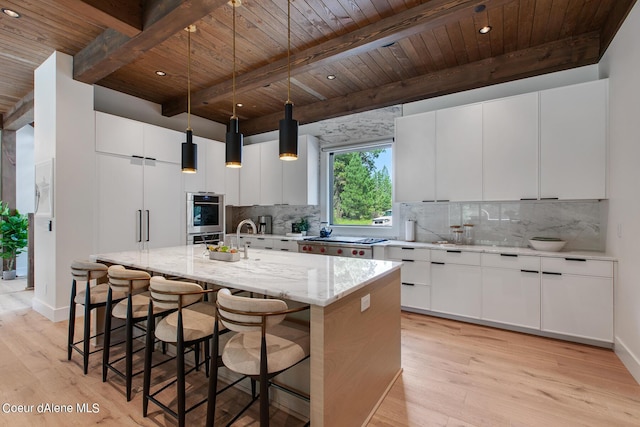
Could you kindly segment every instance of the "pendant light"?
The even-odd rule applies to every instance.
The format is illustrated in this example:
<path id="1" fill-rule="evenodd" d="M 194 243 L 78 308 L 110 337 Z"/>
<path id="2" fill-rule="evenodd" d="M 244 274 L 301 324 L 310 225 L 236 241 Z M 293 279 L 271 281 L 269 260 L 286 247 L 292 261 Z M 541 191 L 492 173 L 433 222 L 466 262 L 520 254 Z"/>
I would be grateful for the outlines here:
<path id="1" fill-rule="evenodd" d="M 185 29 L 188 34 L 188 59 L 187 82 L 188 101 L 187 120 L 188 120 L 186 132 L 186 142 L 182 143 L 182 173 L 197 173 L 197 145 L 193 143 L 193 133 L 190 124 L 191 102 L 190 79 L 191 51 L 191 33 L 196 31 L 195 25 L 191 25 Z"/>
<path id="2" fill-rule="evenodd" d="M 298 159 L 298 121 L 293 119 L 293 104 L 290 98 L 291 78 L 290 52 L 291 48 L 291 26 L 290 21 L 291 13 L 290 8 L 292 0 L 288 0 L 288 47 L 287 51 L 288 73 L 288 79 L 287 100 L 285 104 L 285 118 L 279 121 L 279 156 L 281 160 L 289 161 Z"/>
<path id="3" fill-rule="evenodd" d="M 239 131 L 238 119 L 236 115 L 235 83 L 236 65 L 236 13 L 235 8 L 241 5 L 241 0 L 230 0 L 230 3 L 233 9 L 233 62 L 232 85 L 232 91 L 233 111 L 228 130 L 226 134 L 226 166 L 232 168 L 238 168 L 242 167 L 242 159 L 243 135 Z"/>

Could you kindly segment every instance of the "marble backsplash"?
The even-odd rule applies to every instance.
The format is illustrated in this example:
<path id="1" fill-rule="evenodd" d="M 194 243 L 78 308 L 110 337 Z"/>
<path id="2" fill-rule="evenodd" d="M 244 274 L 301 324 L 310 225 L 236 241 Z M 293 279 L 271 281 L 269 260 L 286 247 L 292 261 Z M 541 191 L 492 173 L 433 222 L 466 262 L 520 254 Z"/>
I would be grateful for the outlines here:
<path id="1" fill-rule="evenodd" d="M 399 221 L 401 225 L 408 219 L 416 220 L 415 238 L 419 242 L 434 242 L 440 240 L 452 240 L 451 225 L 473 224 L 474 244 L 517 247 L 527 247 L 529 238 L 539 236 L 560 238 L 567 241 L 566 250 L 586 250 L 601 251 L 605 250 L 608 201 L 533 201 L 457 203 L 400 203 Z M 400 226 L 398 239 L 404 240 L 405 235 L 404 227 Z"/>
<path id="2" fill-rule="evenodd" d="M 310 227 L 308 233 L 310 235 L 318 235 L 320 230 L 320 207 L 316 205 L 277 205 L 273 206 L 257 206 L 227 207 L 226 224 L 226 229 L 230 232 L 235 232 L 238 223 L 245 218 L 250 218 L 257 224 L 258 217 L 264 215 L 270 215 L 272 218 L 272 234 L 283 235 L 292 231 L 292 223 L 297 223 L 302 218 L 306 217 L 309 222 Z"/>

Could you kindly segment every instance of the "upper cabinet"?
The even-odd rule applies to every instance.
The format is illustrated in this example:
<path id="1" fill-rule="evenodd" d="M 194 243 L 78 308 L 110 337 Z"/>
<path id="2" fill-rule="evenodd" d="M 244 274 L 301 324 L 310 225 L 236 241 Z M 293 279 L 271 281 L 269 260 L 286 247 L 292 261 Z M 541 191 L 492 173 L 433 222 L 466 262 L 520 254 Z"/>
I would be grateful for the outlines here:
<path id="1" fill-rule="evenodd" d="M 395 118 L 395 143 L 393 152 L 395 168 L 393 166 L 394 176 L 394 196 L 396 202 L 429 201 L 435 200 L 436 196 L 435 183 L 436 112 L 430 112 L 422 114 Z"/>
<path id="2" fill-rule="evenodd" d="M 538 196 L 538 142 L 539 138 L 538 93 L 531 93 L 522 95 L 490 101 L 483 104 L 483 119 L 482 123 L 483 145 L 483 200 L 493 201 L 531 199 L 535 200 Z"/>
<path id="3" fill-rule="evenodd" d="M 540 92 L 540 156 L 541 160 L 540 177 L 540 198 L 579 199 L 600 199 L 606 197 L 606 184 L 607 94 L 608 79 L 548 90 Z"/>
<path id="4" fill-rule="evenodd" d="M 482 200 L 482 103 L 436 111 L 436 199 L 444 201 L 473 201 Z"/>
<path id="5" fill-rule="evenodd" d="M 200 138 L 194 139 L 198 142 L 199 158 L 205 161 L 199 160 L 199 168 L 204 162 L 205 168 L 205 185 L 206 191 L 225 195 L 225 205 L 239 205 L 239 183 L 240 169 L 226 167 L 226 147 L 224 143 L 218 141 Z M 206 146 L 206 153 L 203 157 L 200 153 L 201 146 Z M 200 143 L 201 140 L 204 144 Z"/>
<path id="6" fill-rule="evenodd" d="M 607 119 L 607 79 L 586 83 L 410 116 L 396 119 L 396 136 L 394 148 L 394 196 L 396 202 L 445 201 L 494 201 L 552 199 L 606 199 Z"/>
<path id="7" fill-rule="evenodd" d="M 279 141 L 272 141 L 245 146 L 243 153 L 243 165 L 240 171 L 240 205 L 269 205 L 284 204 L 297 205 L 318 204 L 319 192 L 319 150 L 317 141 L 314 136 L 299 136 L 298 151 L 298 159 L 294 161 L 282 161 L 279 157 Z"/>
<path id="8" fill-rule="evenodd" d="M 185 141 L 185 135 L 180 132 L 96 111 L 96 151 L 127 156 L 143 157 L 159 161 L 175 163 L 181 163 L 181 143 Z"/>

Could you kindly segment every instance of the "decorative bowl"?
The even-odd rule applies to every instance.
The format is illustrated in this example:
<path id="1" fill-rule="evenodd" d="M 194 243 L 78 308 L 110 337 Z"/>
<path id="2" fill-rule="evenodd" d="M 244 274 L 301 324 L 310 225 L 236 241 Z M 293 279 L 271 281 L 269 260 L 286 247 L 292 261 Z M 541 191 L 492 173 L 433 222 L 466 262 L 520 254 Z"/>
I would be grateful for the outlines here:
<path id="1" fill-rule="evenodd" d="M 235 262 L 240 260 L 240 253 L 238 252 L 233 253 L 229 252 L 210 251 L 209 254 L 209 258 L 212 260 L 216 260 L 230 262 Z"/>
<path id="2" fill-rule="evenodd" d="M 529 239 L 529 243 L 532 248 L 539 251 L 557 252 L 562 250 L 565 245 L 566 245 L 566 241 L 556 238 L 538 237 L 534 237 Z"/>

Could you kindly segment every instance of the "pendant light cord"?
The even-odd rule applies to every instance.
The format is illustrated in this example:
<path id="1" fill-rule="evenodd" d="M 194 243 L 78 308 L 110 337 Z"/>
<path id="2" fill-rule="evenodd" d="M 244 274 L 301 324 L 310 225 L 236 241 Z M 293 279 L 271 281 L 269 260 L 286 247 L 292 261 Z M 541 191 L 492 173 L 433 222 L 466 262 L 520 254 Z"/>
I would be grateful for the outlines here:
<path id="1" fill-rule="evenodd" d="M 290 94 L 291 90 L 291 66 L 290 61 L 291 39 L 291 0 L 288 0 L 288 14 L 287 12 L 288 20 L 288 47 L 287 51 L 288 75 L 288 88 L 287 99 L 286 104 L 291 104 L 291 98 Z"/>
<path id="2" fill-rule="evenodd" d="M 191 27 L 189 26 L 187 30 L 188 34 L 188 71 L 187 76 L 188 98 L 188 112 L 187 110 L 188 118 L 188 123 L 187 130 L 191 130 L 190 122 L 191 106 L 191 100 L 190 79 L 191 57 Z"/>
<path id="3" fill-rule="evenodd" d="M 232 119 L 237 118 L 236 113 L 235 85 L 236 65 L 236 0 L 232 0 L 233 16 L 233 41 L 232 45 L 233 55 L 233 61 L 232 84 L 232 99 L 233 103 L 232 112 L 233 110 Z"/>

